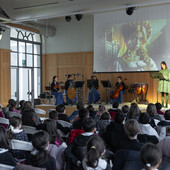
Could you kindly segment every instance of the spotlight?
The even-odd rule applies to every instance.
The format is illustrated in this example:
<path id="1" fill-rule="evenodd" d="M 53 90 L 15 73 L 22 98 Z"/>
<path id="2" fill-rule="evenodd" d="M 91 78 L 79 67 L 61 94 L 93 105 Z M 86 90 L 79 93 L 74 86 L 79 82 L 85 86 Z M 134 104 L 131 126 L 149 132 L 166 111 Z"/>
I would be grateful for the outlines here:
<path id="1" fill-rule="evenodd" d="M 65 16 L 65 20 L 68 22 L 70 22 L 72 18 L 71 16 Z"/>
<path id="2" fill-rule="evenodd" d="M 130 8 L 126 8 L 126 14 L 128 15 L 132 15 L 134 10 L 137 8 L 135 7 L 128 7 Z"/>
<path id="3" fill-rule="evenodd" d="M 75 14 L 76 19 L 79 21 L 83 18 L 83 15 L 81 14 Z"/>

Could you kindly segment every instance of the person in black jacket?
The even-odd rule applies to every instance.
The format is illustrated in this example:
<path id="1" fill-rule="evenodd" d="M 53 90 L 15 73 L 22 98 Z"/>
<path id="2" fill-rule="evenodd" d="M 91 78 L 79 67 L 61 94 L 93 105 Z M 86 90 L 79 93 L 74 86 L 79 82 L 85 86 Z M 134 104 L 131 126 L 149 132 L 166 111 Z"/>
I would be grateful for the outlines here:
<path id="1" fill-rule="evenodd" d="M 125 123 L 125 132 L 127 136 L 126 138 L 121 139 L 119 143 L 117 148 L 118 150 L 121 149 L 129 150 L 140 151 L 143 145 L 143 144 L 138 141 L 137 138 L 138 133 L 140 133 L 140 131 L 138 123 L 135 119 L 128 119 Z"/>
<path id="2" fill-rule="evenodd" d="M 65 155 L 67 162 L 70 162 L 71 170 L 81 170 L 83 169 L 82 165 L 82 161 L 86 153 L 86 145 L 90 138 L 94 136 L 94 132 L 96 131 L 96 125 L 95 121 L 91 118 L 88 118 L 83 121 L 83 128 L 85 132 L 78 136 L 74 139 L 73 143 L 72 143 L 67 147 L 65 151 Z"/>
<path id="3" fill-rule="evenodd" d="M 66 112 L 66 108 L 64 104 L 59 104 L 61 105 L 56 106 L 56 110 L 58 113 L 58 120 L 61 120 L 66 121 L 70 123 L 69 119 L 66 113 L 64 112 Z"/>

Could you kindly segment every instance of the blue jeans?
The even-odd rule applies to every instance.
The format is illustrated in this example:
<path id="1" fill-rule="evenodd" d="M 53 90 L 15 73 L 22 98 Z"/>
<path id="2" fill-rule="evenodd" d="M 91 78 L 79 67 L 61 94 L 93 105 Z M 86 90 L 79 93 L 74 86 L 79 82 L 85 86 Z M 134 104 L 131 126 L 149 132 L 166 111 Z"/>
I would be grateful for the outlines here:
<path id="1" fill-rule="evenodd" d="M 119 96 L 118 97 L 114 99 L 110 99 L 110 101 L 111 105 L 114 101 L 117 101 L 119 103 L 123 103 L 123 95 L 125 90 L 121 90 L 120 92 L 119 90 Z"/>
<path id="2" fill-rule="evenodd" d="M 51 95 L 52 93 L 55 97 L 56 101 L 55 100 L 55 105 L 64 104 L 64 98 L 62 93 L 60 92 L 51 92 Z"/>
<path id="3" fill-rule="evenodd" d="M 100 95 L 96 88 L 91 88 L 89 92 L 88 99 L 88 103 L 95 103 L 99 101 L 100 97 Z"/>

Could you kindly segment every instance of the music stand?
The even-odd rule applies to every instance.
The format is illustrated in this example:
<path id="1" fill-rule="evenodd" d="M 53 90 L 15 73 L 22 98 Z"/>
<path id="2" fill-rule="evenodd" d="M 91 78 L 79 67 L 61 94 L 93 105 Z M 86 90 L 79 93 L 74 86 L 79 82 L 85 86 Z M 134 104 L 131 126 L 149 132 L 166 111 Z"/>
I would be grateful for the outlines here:
<path id="1" fill-rule="evenodd" d="M 85 82 L 86 81 L 76 81 L 75 84 L 75 88 L 78 88 L 77 93 L 77 98 L 78 102 L 83 101 L 83 96 L 82 98 L 83 95 L 81 89 L 82 89 Z M 81 97 L 81 95 L 82 95 L 82 96 Z"/>
<path id="2" fill-rule="evenodd" d="M 108 91 L 109 93 L 108 88 L 111 88 L 112 87 L 110 81 L 108 80 L 101 80 L 101 82 L 104 88 L 106 88 L 106 103 L 107 105 L 109 101 L 108 96 Z"/>
<path id="3" fill-rule="evenodd" d="M 158 102 L 158 84 L 159 80 L 165 80 L 165 79 L 164 75 L 160 72 L 150 72 L 150 75 L 152 79 L 156 79 L 157 81 L 157 104 Z"/>

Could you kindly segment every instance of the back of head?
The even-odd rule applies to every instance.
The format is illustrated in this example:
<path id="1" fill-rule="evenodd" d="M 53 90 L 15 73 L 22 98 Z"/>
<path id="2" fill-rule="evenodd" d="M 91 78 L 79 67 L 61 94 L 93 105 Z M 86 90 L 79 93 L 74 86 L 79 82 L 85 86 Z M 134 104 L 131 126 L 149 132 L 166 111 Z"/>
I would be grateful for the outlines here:
<path id="1" fill-rule="evenodd" d="M 93 118 L 90 117 L 86 119 L 83 121 L 83 130 L 86 132 L 93 132 L 93 131 L 96 127 L 96 123 Z"/>
<path id="2" fill-rule="evenodd" d="M 49 112 L 49 118 L 52 119 L 56 120 L 58 117 L 58 112 L 54 110 L 53 110 Z"/>
<path id="3" fill-rule="evenodd" d="M 9 143 L 7 137 L 7 132 L 5 128 L 6 127 L 4 127 L 0 125 L 0 148 L 9 149 Z"/>
<path id="4" fill-rule="evenodd" d="M 96 168 L 98 164 L 98 161 L 102 154 L 104 154 L 105 146 L 103 141 L 102 138 L 99 137 L 99 136 L 95 136 L 93 137 L 88 141 L 87 146 L 87 162 L 86 162 L 89 167 Z"/>
<path id="5" fill-rule="evenodd" d="M 125 114 L 127 114 L 128 113 L 130 109 L 128 105 L 124 105 L 122 108 L 122 112 Z"/>
<path id="6" fill-rule="evenodd" d="M 64 104 L 59 104 L 61 105 L 56 106 L 56 111 L 59 113 L 64 113 L 65 109 L 66 109 Z"/>
<path id="7" fill-rule="evenodd" d="M 92 105 L 88 105 L 87 108 L 90 112 L 90 110 L 94 111 L 94 109 Z"/>
<path id="8" fill-rule="evenodd" d="M 155 104 L 157 110 L 161 110 L 162 108 L 162 104 L 158 102 L 158 103 Z"/>
<path id="9" fill-rule="evenodd" d="M 110 114 L 107 112 L 105 112 L 101 115 L 100 120 L 110 120 L 111 118 Z"/>
<path id="10" fill-rule="evenodd" d="M 88 117 L 89 116 L 89 112 L 88 109 L 84 108 L 83 108 L 79 110 L 79 117 L 80 119 L 84 119 Z"/>
<path id="11" fill-rule="evenodd" d="M 99 112 L 103 112 L 106 111 L 106 107 L 104 105 L 100 104 L 99 107 Z"/>
<path id="12" fill-rule="evenodd" d="M 84 103 L 82 102 L 78 102 L 77 104 L 77 108 L 78 110 L 84 108 Z"/>
<path id="13" fill-rule="evenodd" d="M 150 120 L 150 118 L 148 114 L 146 113 L 141 113 L 139 117 L 139 123 L 144 124 L 148 124 Z"/>
<path id="14" fill-rule="evenodd" d="M 146 110 L 147 114 L 149 114 L 149 116 L 154 116 L 157 112 L 155 104 L 151 103 L 149 103 Z"/>
<path id="15" fill-rule="evenodd" d="M 22 123 L 22 122 L 21 118 L 17 116 L 14 116 L 9 119 L 10 125 L 11 125 L 15 128 L 19 127 Z"/>
<path id="16" fill-rule="evenodd" d="M 164 115 L 165 119 L 166 120 L 170 120 L 170 110 L 166 110 Z"/>
<path id="17" fill-rule="evenodd" d="M 116 101 L 115 100 L 112 104 L 112 108 L 118 108 L 119 107 L 119 103 Z"/>
<path id="18" fill-rule="evenodd" d="M 32 109 L 32 105 L 31 101 L 25 101 L 23 105 L 23 109 Z"/>
<path id="19" fill-rule="evenodd" d="M 12 99 L 9 99 L 8 101 L 8 105 L 12 105 L 10 104 L 12 103 L 16 100 Z"/>
<path id="20" fill-rule="evenodd" d="M 32 109 L 25 109 L 24 111 L 23 109 L 22 116 L 22 124 L 25 125 L 29 126 L 33 126 L 34 122 L 33 120 L 34 112 Z"/>
<path id="21" fill-rule="evenodd" d="M 136 119 L 136 118 L 140 113 L 140 111 L 138 105 L 132 105 L 130 108 L 129 112 L 128 113 L 128 119 Z"/>
<path id="22" fill-rule="evenodd" d="M 25 102 L 25 100 L 22 100 L 19 102 L 20 108 L 23 108 L 23 106 Z"/>
<path id="23" fill-rule="evenodd" d="M 9 111 L 13 111 L 13 108 L 16 107 L 16 103 L 17 104 L 15 100 L 11 100 L 10 103 L 9 107 Z"/>
<path id="24" fill-rule="evenodd" d="M 124 120 L 124 116 L 121 110 L 119 110 L 115 116 L 114 119 L 115 122 L 119 124 L 122 124 Z"/>
<path id="25" fill-rule="evenodd" d="M 57 132 L 57 125 L 55 120 L 51 119 L 46 119 L 44 122 L 44 129 L 43 130 L 47 132 L 49 134 L 50 142 L 50 143 L 55 144 L 55 140 L 58 135 Z"/>
<path id="26" fill-rule="evenodd" d="M 49 142 L 49 137 L 48 133 L 44 131 L 39 131 L 41 132 L 38 132 L 32 135 L 32 143 L 33 147 L 39 152 L 37 154 L 33 156 L 33 166 L 40 166 L 42 165 L 48 160 L 49 156 L 47 153 L 47 150 Z"/>
<path id="27" fill-rule="evenodd" d="M 134 119 L 129 119 L 125 122 L 125 126 L 124 126 L 126 134 L 130 137 L 135 137 L 139 132 L 139 127 L 138 122 Z"/>
<path id="28" fill-rule="evenodd" d="M 157 145 L 150 143 L 148 143 L 144 145 L 141 150 L 140 155 L 141 160 L 144 165 L 146 170 L 150 170 L 154 168 L 155 170 L 158 167 L 161 162 L 162 154 L 160 150 Z"/>

